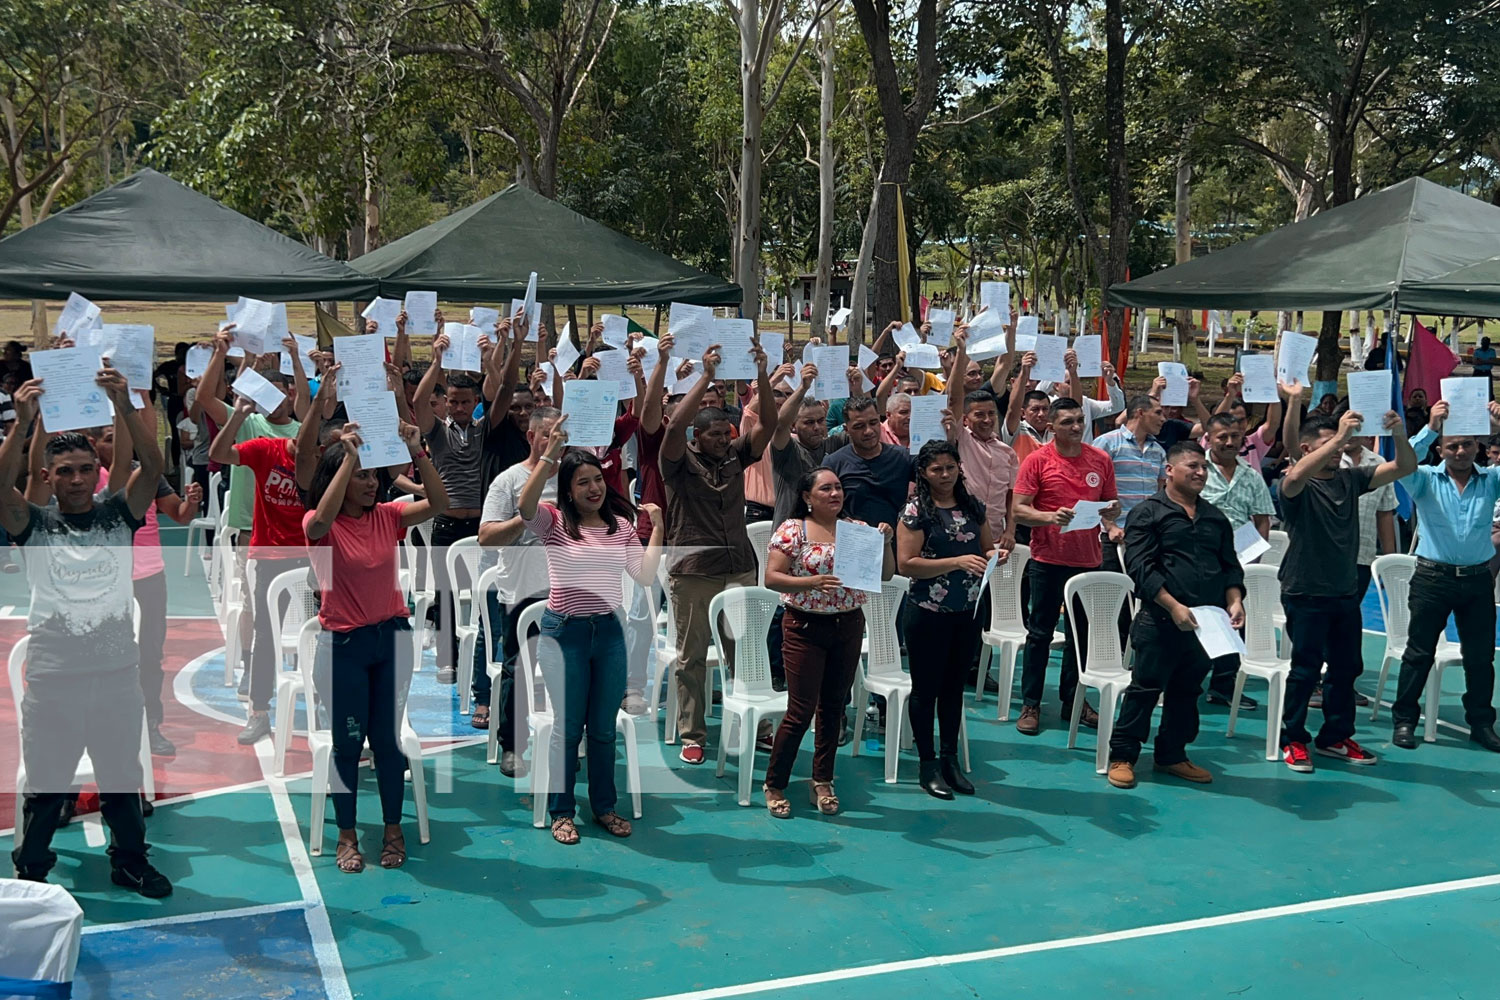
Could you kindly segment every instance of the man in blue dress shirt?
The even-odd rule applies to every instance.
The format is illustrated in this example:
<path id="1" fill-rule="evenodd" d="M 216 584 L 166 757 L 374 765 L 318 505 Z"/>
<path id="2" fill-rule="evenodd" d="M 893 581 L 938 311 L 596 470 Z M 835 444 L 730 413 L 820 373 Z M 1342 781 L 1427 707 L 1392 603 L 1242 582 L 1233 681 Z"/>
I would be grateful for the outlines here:
<path id="1" fill-rule="evenodd" d="M 1432 405 L 1428 423 L 1410 443 L 1421 456 L 1436 438 L 1439 442 L 1442 465 L 1421 467 L 1401 481 L 1415 503 L 1418 519 L 1417 564 L 1409 595 L 1410 626 L 1393 709 L 1393 744 L 1409 750 L 1418 746 L 1415 730 L 1435 651 L 1451 613 L 1457 622 L 1466 683 L 1464 706 L 1471 740 L 1490 751 L 1500 752 L 1500 739 L 1495 730 L 1496 712 L 1493 706 L 1496 609 L 1488 563 L 1493 551 L 1490 532 L 1495 503 L 1500 497 L 1500 468 L 1475 466 L 1479 443 L 1473 435 L 1440 435 L 1449 404 L 1443 400 Z M 1491 430 L 1500 425 L 1500 404 L 1490 402 Z"/>

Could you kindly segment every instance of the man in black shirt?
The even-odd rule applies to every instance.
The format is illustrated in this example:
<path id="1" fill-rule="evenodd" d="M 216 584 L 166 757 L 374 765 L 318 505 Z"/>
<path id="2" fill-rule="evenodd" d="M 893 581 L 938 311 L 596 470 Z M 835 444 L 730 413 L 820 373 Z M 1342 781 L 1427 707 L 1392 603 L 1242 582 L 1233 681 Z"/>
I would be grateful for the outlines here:
<path id="1" fill-rule="evenodd" d="M 1312 741 L 1318 753 L 1359 764 L 1374 764 L 1376 758 L 1353 740 L 1355 712 L 1354 681 L 1362 671 L 1362 621 L 1356 563 L 1359 546 L 1359 496 L 1410 474 L 1418 465 L 1401 420 L 1393 410 L 1384 414 L 1384 425 L 1394 439 L 1396 459 L 1373 466 L 1340 468 L 1340 452 L 1362 427 L 1363 415 L 1350 410 L 1337 422 L 1318 414 L 1301 424 L 1296 437 L 1301 455 L 1281 482 L 1281 506 L 1290 541 L 1278 574 L 1292 647 L 1291 668 L 1286 687 L 1281 738 L 1284 761 L 1291 770 L 1306 773 L 1314 771 L 1307 744 Z M 1323 725 L 1314 743 L 1306 726 L 1309 700 L 1325 660 L 1328 668 L 1323 684 Z"/>
<path id="2" fill-rule="evenodd" d="M 1113 786 L 1131 789 L 1136 783 L 1134 770 L 1159 697 L 1163 698 L 1162 720 L 1154 746 L 1154 768 L 1198 784 L 1211 782 L 1211 773 L 1187 760 L 1185 747 L 1198 736 L 1198 698 L 1211 662 L 1194 632 L 1198 624 L 1192 609 L 1207 606 L 1225 608 L 1234 627 L 1243 625 L 1243 577 L 1229 520 L 1215 505 L 1199 498 L 1208 477 L 1208 461 L 1202 448 L 1193 441 L 1176 443 L 1167 453 L 1165 488 L 1134 507 L 1126 524 L 1125 565 L 1141 604 L 1130 633 L 1135 655 L 1132 681 L 1123 698 L 1120 716 L 1111 738 L 1108 779 Z"/>

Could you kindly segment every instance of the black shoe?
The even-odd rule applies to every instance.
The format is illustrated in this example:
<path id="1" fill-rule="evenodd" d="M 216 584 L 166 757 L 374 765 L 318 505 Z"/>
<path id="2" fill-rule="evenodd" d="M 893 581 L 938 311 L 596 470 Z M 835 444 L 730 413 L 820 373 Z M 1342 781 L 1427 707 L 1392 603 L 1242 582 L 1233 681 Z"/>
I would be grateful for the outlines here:
<path id="1" fill-rule="evenodd" d="M 502 754 L 500 764 L 501 774 L 513 778 L 525 777 L 528 772 L 527 766 L 523 758 L 513 751 L 506 750 Z"/>
<path id="2" fill-rule="evenodd" d="M 944 754 L 940 759 L 942 777 L 947 785 L 955 792 L 962 795 L 975 795 L 975 789 L 971 782 L 967 779 L 958 763 L 956 755 L 950 754 Z"/>
<path id="3" fill-rule="evenodd" d="M 77 809 L 77 799 L 76 795 L 71 795 L 65 800 L 58 823 L 59 827 L 68 825 L 76 815 Z"/>
<path id="4" fill-rule="evenodd" d="M 39 869 L 17 869 L 15 876 L 17 880 L 45 884 L 47 880 L 47 872 Z"/>
<path id="5" fill-rule="evenodd" d="M 1469 740 L 1492 752 L 1500 753 L 1500 739 L 1492 725 L 1480 727 L 1472 727 Z"/>
<path id="6" fill-rule="evenodd" d="M 1415 732 L 1415 725 L 1407 723 L 1398 723 L 1394 726 L 1392 742 L 1395 746 L 1405 749 L 1414 750 L 1418 747 L 1418 741 Z"/>
<path id="7" fill-rule="evenodd" d="M 128 888 L 147 898 L 163 898 L 172 894 L 173 888 L 169 880 L 144 859 L 130 863 L 113 865 L 111 875 L 111 879 L 114 884 Z"/>
<path id="8" fill-rule="evenodd" d="M 954 792 L 943 779 L 939 762 L 935 760 L 925 760 L 920 762 L 920 786 L 930 795 L 941 800 L 953 800 Z"/>
<path id="9" fill-rule="evenodd" d="M 154 803 L 145 793 L 141 793 L 140 797 L 143 817 L 151 817 L 154 813 Z"/>
<path id="10" fill-rule="evenodd" d="M 272 731 L 270 716 L 268 711 L 256 712 L 252 710 L 246 724 L 236 738 L 238 744 L 247 746 L 271 735 Z"/>
<path id="11" fill-rule="evenodd" d="M 161 733 L 159 724 L 149 726 L 148 738 L 151 755 L 171 758 L 176 756 L 176 746 Z"/>
<path id="12" fill-rule="evenodd" d="M 840 747 L 846 746 L 850 741 L 852 735 L 846 714 L 842 714 L 840 718 L 840 727 L 838 743 Z"/>
<path id="13" fill-rule="evenodd" d="M 1228 706 L 1231 698 L 1212 689 L 1207 692 L 1207 700 L 1209 704 L 1224 706 Z M 1243 712 L 1254 711 L 1259 708 L 1259 704 L 1256 700 L 1242 694 L 1239 703 L 1239 710 Z"/>
<path id="14" fill-rule="evenodd" d="M 436 682 L 442 684 L 456 684 L 457 680 L 457 674 L 456 667 L 452 666 L 445 666 L 437 668 L 436 675 Z"/>

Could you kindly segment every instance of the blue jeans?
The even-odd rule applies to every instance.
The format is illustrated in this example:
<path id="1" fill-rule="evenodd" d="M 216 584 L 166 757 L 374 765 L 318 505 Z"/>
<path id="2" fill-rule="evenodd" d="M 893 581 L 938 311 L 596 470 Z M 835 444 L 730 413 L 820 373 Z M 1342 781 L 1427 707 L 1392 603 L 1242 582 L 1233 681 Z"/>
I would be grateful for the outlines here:
<path id="1" fill-rule="evenodd" d="M 551 818 L 573 817 L 577 811 L 574 790 L 578 768 L 578 746 L 588 728 L 588 787 L 591 810 L 596 818 L 614 811 L 617 799 L 615 776 L 616 717 L 624 694 L 626 652 L 622 627 L 616 614 L 563 616 L 549 609 L 542 616 L 538 656 L 539 668 L 551 697 L 555 720 L 549 751 L 550 790 L 547 807 Z"/>

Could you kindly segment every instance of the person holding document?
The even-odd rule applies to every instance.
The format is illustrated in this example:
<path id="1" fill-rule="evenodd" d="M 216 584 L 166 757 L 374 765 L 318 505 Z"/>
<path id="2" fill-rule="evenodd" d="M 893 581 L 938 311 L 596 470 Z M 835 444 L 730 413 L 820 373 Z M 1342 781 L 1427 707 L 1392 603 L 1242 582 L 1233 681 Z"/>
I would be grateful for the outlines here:
<path id="1" fill-rule="evenodd" d="M 1062 396 L 1052 403 L 1048 413 L 1054 439 L 1030 453 L 1021 463 L 1016 485 L 1015 514 L 1019 524 L 1031 527 L 1031 559 L 1027 566 L 1030 600 L 1022 680 L 1023 705 L 1016 730 L 1026 736 L 1040 733 L 1040 710 L 1053 633 L 1062 610 L 1064 586 L 1074 575 L 1098 569 L 1102 561 L 1102 547 L 1098 530 L 1066 530 L 1075 515 L 1075 506 L 1083 502 L 1107 503 L 1098 513 L 1111 544 L 1121 542 L 1125 533 L 1114 523 L 1120 512 L 1112 460 L 1104 451 L 1083 443 L 1086 416 L 1078 401 Z M 1066 640 L 1059 687 L 1064 722 L 1069 718 L 1078 678 L 1077 655 L 1072 629 L 1065 629 Z M 1079 720 L 1084 727 L 1098 728 L 1098 713 L 1085 703 Z M 1086 646 L 1088 622 L 1078 620 L 1078 642 Z"/>
<path id="2" fill-rule="evenodd" d="M 954 793 L 969 795 L 976 791 L 958 765 L 957 754 L 966 680 L 980 650 L 982 628 L 989 623 L 978 615 L 988 557 L 995 553 L 998 565 L 1008 559 L 1009 551 L 997 546 L 984 504 L 967 490 L 958 445 L 945 441 L 929 441 L 918 450 L 916 495 L 903 512 L 897 531 L 898 569 L 911 580 L 905 627 L 912 682 L 910 709 L 914 740 L 921 760 L 920 787 L 937 799 L 952 800 Z M 933 712 L 940 728 L 940 753 L 933 753 Z"/>
<path id="3" fill-rule="evenodd" d="M 1495 606 L 1488 564 L 1495 551 L 1490 541 L 1493 513 L 1500 498 L 1500 468 L 1476 466 L 1479 443 L 1472 435 L 1442 435 L 1449 409 L 1446 400 L 1432 405 L 1428 424 L 1410 444 L 1419 455 L 1437 439 L 1444 464 L 1412 468 L 1401 482 L 1414 501 L 1418 518 L 1417 565 L 1409 593 L 1410 624 L 1393 707 L 1393 744 L 1408 750 L 1418 746 L 1415 730 L 1436 647 L 1450 614 L 1456 619 L 1466 682 L 1464 705 L 1471 740 L 1487 750 L 1500 753 L 1500 738 L 1495 731 L 1496 712 L 1493 706 Z M 1492 430 L 1500 425 L 1500 404 L 1488 402 Z"/>
<path id="4" fill-rule="evenodd" d="M 804 473 L 790 517 L 776 529 L 769 546 L 764 585 L 783 594 L 782 644 L 789 706 L 775 733 L 764 788 L 768 810 L 774 818 L 789 818 L 791 809 L 785 793 L 801 741 L 816 715 L 815 743 L 809 799 L 823 815 L 837 815 L 840 805 L 832 782 L 842 718 L 859 661 L 864 630 L 865 592 L 845 587 L 833 572 L 837 528 L 845 507 L 845 491 L 838 475 L 827 467 Z M 896 572 L 890 523 L 878 525 L 886 540 L 880 576 L 887 581 Z"/>
<path id="5" fill-rule="evenodd" d="M 1129 634 L 1135 654 L 1131 683 L 1123 696 L 1119 719 L 1110 739 L 1108 781 L 1117 788 L 1133 788 L 1136 783 L 1135 769 L 1158 699 L 1162 699 L 1162 720 L 1154 745 L 1154 769 L 1202 785 L 1212 781 L 1211 773 L 1188 760 L 1185 747 L 1198 736 L 1198 698 L 1212 662 L 1195 632 L 1200 626 L 1192 609 L 1208 606 L 1226 609 L 1231 627 L 1243 626 L 1243 574 L 1234 545 L 1234 530 L 1225 514 L 1201 496 L 1209 475 L 1209 460 L 1198 443 L 1181 440 L 1167 452 L 1165 487 L 1136 506 L 1125 528 L 1126 569 L 1141 603 Z"/>
<path id="6" fill-rule="evenodd" d="M 301 518 L 322 597 L 317 615 L 323 628 L 331 634 L 332 666 L 328 708 L 333 730 L 333 763 L 337 778 L 332 800 L 339 833 L 335 862 L 343 873 L 358 873 L 364 866 L 355 823 L 360 754 L 367 741 L 374 761 L 384 826 L 380 862 L 383 868 L 398 868 L 406 861 L 405 842 L 400 825 L 407 763 L 400 750 L 399 727 L 414 661 L 410 618 L 404 595 L 396 583 L 400 543 L 409 528 L 443 512 L 449 502 L 440 477 L 422 448 L 418 429 L 403 422 L 398 430 L 427 487 L 427 496 L 412 503 L 379 503 L 380 471 L 359 466 L 359 425 L 345 423 L 336 445 L 323 452 L 308 493 L 309 511 Z"/>

